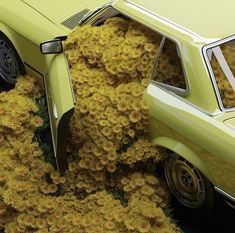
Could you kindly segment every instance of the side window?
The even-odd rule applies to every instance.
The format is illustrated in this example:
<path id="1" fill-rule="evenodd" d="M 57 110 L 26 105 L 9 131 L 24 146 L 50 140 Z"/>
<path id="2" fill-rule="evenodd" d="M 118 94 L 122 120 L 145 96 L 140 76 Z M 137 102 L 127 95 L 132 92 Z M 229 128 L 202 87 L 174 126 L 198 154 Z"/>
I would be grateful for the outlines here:
<path id="1" fill-rule="evenodd" d="M 219 46 L 214 47 L 207 50 L 207 54 L 210 61 L 211 67 L 213 71 L 216 82 L 219 92 L 222 103 L 224 108 L 234 108 L 235 106 L 235 67 L 234 63 L 235 57 L 235 42 L 234 40 L 225 43 Z"/>
<path id="2" fill-rule="evenodd" d="M 177 49 L 177 45 L 172 41 L 168 39 L 166 39 L 163 46 L 158 58 L 157 63 L 155 67 L 152 79 L 154 81 L 174 87 L 176 87 L 181 89 L 186 90 L 186 81 L 184 75 L 183 69 L 180 57 L 179 57 Z"/>

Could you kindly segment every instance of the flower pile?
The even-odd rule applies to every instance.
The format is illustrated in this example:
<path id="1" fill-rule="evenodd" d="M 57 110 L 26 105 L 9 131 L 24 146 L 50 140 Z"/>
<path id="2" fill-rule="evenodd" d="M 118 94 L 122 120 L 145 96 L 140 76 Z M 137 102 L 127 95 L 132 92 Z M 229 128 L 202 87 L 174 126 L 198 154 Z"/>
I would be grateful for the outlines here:
<path id="1" fill-rule="evenodd" d="M 37 115 L 38 108 L 33 99 L 40 96 L 43 92 L 36 78 L 29 76 L 19 77 L 15 89 L 7 92 L 0 93 L 0 227 L 4 228 L 5 233 L 29 233 L 33 232 L 42 233 L 127 233 L 182 232 L 163 211 L 169 201 L 169 194 L 163 182 L 155 173 L 155 169 L 145 169 L 143 164 L 151 164 L 159 162 L 163 157 L 164 153 L 163 149 L 155 147 L 148 139 L 148 114 L 146 105 L 142 100 L 143 93 L 148 84 L 152 70 L 155 56 L 159 45 L 159 36 L 134 22 L 125 20 L 121 18 L 108 19 L 102 26 L 86 26 L 78 28 L 69 36 L 66 42 L 66 48 L 76 100 L 75 113 L 70 125 L 70 141 L 68 148 L 69 169 L 62 178 L 52 165 L 44 161 L 43 153 L 34 135 L 35 130 L 45 122 Z"/>

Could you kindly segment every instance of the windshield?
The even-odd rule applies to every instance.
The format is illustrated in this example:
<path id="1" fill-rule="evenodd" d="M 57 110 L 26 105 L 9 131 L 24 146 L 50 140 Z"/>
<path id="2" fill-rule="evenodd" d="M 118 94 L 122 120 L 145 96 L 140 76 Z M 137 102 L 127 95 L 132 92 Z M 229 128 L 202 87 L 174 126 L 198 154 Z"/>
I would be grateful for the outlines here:
<path id="1" fill-rule="evenodd" d="M 206 50 L 207 54 L 215 80 L 215 82 L 221 102 L 224 108 L 228 109 L 229 108 L 234 108 L 235 106 L 235 40 L 231 40 L 231 41 L 226 42 Z"/>

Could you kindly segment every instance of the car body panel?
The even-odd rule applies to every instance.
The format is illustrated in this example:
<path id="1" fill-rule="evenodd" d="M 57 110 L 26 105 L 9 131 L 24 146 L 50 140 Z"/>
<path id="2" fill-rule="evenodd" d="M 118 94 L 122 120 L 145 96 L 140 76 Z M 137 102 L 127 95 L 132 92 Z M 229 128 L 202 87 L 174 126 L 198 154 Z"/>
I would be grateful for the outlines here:
<path id="1" fill-rule="evenodd" d="M 53 37 L 60 36 L 66 33 L 56 25 L 49 21 L 38 12 L 32 9 L 32 8 L 21 1 L 17 0 L 13 1 L 12 0 L 7 3 L 0 3 L 0 8 L 1 14 L 0 21 L 16 32 L 30 41 L 38 45 L 43 41 L 49 40 L 55 38 Z"/>
<path id="2" fill-rule="evenodd" d="M 212 183 L 219 187 L 223 186 L 223 190 L 233 196 L 235 196 L 235 166 L 234 145 L 235 131 L 216 119 L 216 117 L 210 116 L 204 112 L 194 107 L 185 101 L 180 97 L 166 91 L 153 84 L 150 84 L 147 89 L 144 98 L 148 105 L 150 117 L 150 136 L 152 141 L 159 145 L 161 145 L 179 154 L 189 161 L 206 175 L 210 179 Z"/>
<path id="3" fill-rule="evenodd" d="M 104 3 L 108 1 L 100 0 L 88 0 L 84 1 L 80 0 L 66 0 L 66 4 L 58 4 L 58 0 L 49 0 L 51 1 L 43 0 L 38 1 L 32 0 L 20 0 L 30 6 L 44 16 L 49 20 L 54 23 L 61 27 L 61 22 L 75 14 L 84 9 L 93 10 L 98 6 L 102 5 Z"/>
<path id="4" fill-rule="evenodd" d="M 235 21 L 234 10 L 233 8 L 234 4 L 232 0 L 216 1 L 210 1 L 199 0 L 195 1 L 181 0 L 174 1 L 168 0 L 158 0 L 153 3 L 153 1 L 131 0 L 126 1 L 135 4 L 149 12 L 154 12 L 152 13 L 157 14 L 171 22 L 194 33 L 203 38 L 208 42 L 210 41 L 214 41 L 230 36 L 234 34 L 234 30 L 233 23 L 231 23 Z M 175 9 L 184 9 L 182 10 L 177 10 Z"/>

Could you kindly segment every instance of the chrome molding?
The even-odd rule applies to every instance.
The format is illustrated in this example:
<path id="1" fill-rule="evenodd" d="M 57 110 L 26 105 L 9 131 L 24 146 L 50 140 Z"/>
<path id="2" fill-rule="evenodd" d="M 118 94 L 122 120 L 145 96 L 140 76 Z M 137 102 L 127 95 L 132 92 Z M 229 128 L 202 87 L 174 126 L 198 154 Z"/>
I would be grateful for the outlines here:
<path id="1" fill-rule="evenodd" d="M 235 205 L 235 197 L 234 197 L 222 190 L 216 186 L 215 185 L 214 189 L 225 197 L 229 200 L 233 202 Z"/>

